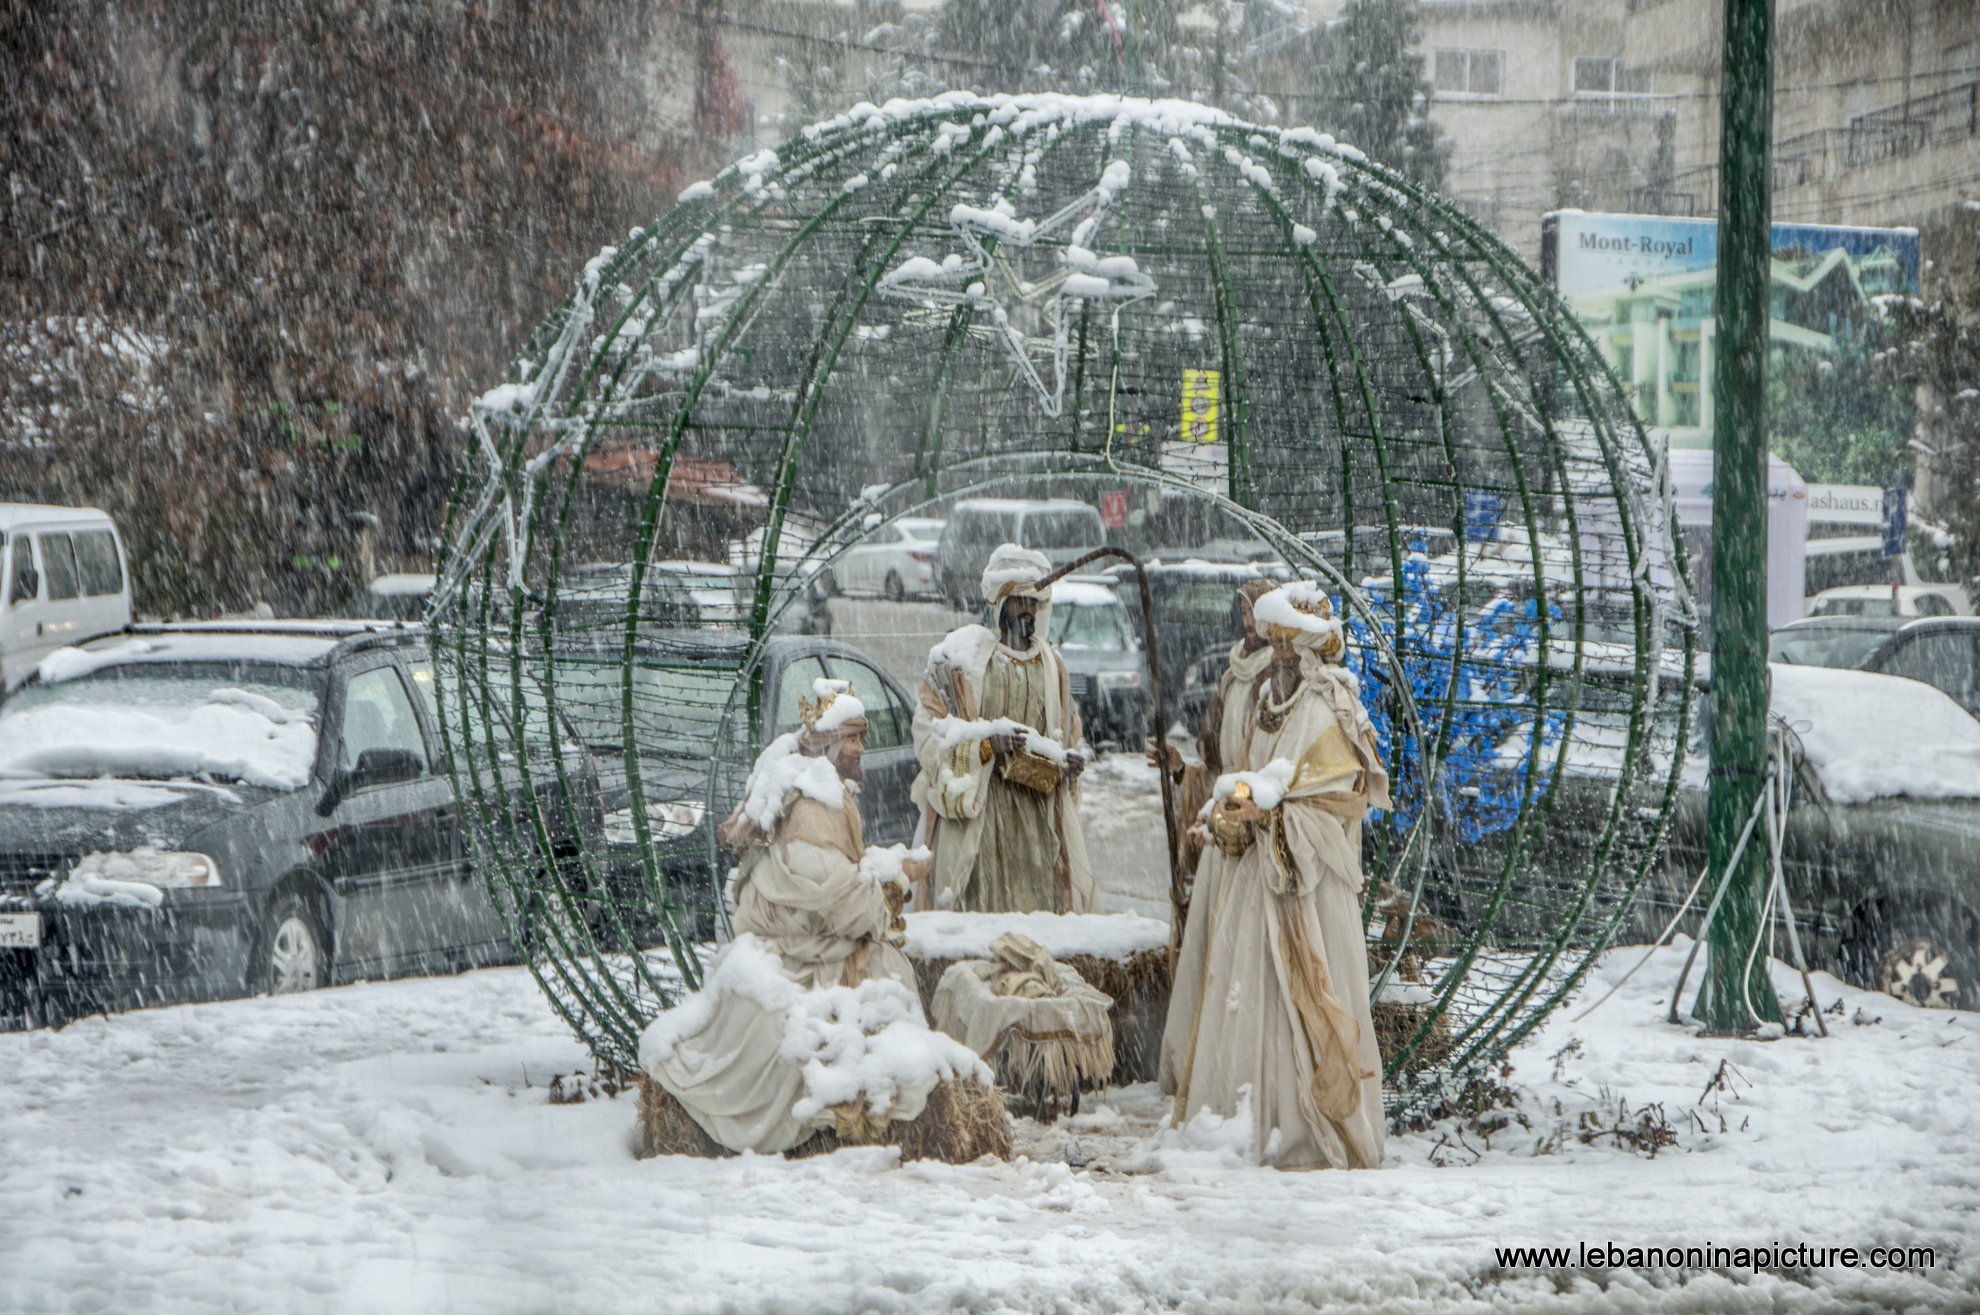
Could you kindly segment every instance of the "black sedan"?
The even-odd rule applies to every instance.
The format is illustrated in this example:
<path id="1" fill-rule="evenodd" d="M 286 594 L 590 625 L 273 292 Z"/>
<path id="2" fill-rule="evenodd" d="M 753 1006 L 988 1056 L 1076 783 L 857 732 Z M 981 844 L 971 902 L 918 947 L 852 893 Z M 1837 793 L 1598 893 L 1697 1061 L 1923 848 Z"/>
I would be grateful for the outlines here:
<path id="1" fill-rule="evenodd" d="M 471 866 L 435 722 L 433 668 L 422 633 L 399 626 L 328 622 L 143 627 L 56 654 L 0 711 L 0 1019 L 46 1024 L 98 1009 L 303 989 L 361 978 L 452 970 L 509 958 L 506 930 Z"/>
<path id="2" fill-rule="evenodd" d="M 1794 780 L 1781 857 L 1785 885 L 1810 965 L 1919 1005 L 1980 1009 L 1980 802 L 1980 724 L 1946 696 L 1922 682 L 1871 673 L 1776 664 L 1769 667 L 1771 709 L 1790 748 Z M 1534 855 L 1531 878 L 1501 918 L 1514 934 L 1529 903 L 1537 917 L 1572 888 L 1576 872 L 1595 853 L 1626 746 L 1628 691 L 1587 681 L 1560 775 L 1538 782 L 1555 819 Z M 1701 694 L 1665 847 L 1624 919 L 1621 940 L 1646 939 L 1664 928 L 1707 860 L 1708 700 Z M 1488 891 L 1504 848 L 1494 836 L 1461 852 L 1452 890 L 1461 909 Z M 1670 763 L 1668 739 L 1655 745 L 1637 776 L 1625 827 L 1647 827 Z M 1523 738 L 1501 746 L 1502 767 L 1515 771 L 1527 755 Z M 1678 930 L 1696 934 L 1710 886 L 1693 904 Z M 1787 955 L 1785 919 L 1775 909 L 1773 954 Z M 1552 765 L 1552 746 L 1540 758 Z"/>
<path id="3" fill-rule="evenodd" d="M 1863 670 L 1920 680 L 1941 690 L 1973 714 L 1980 717 L 1980 617 L 1954 616 L 1923 618 L 1880 616 L 1807 617 L 1774 630 L 1770 638 L 1770 662 Z"/>

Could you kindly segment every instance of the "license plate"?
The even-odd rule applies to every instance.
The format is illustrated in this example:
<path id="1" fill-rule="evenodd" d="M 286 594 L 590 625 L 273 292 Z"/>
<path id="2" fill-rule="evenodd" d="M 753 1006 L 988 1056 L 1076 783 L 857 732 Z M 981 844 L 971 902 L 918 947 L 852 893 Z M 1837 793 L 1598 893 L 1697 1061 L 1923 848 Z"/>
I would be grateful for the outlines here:
<path id="1" fill-rule="evenodd" d="M 38 948 L 42 942 L 42 923 L 40 913 L 0 913 L 0 948 Z"/>

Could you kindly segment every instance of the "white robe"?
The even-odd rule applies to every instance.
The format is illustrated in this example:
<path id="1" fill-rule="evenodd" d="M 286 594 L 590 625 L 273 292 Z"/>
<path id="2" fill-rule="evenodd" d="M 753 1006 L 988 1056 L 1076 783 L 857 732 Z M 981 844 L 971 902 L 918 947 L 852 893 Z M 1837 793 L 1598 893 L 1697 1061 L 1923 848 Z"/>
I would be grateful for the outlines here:
<path id="1" fill-rule="evenodd" d="M 1020 788 L 998 779 L 995 761 L 983 762 L 975 745 L 945 746 L 934 726 L 943 717 L 977 720 L 989 663 L 1028 655 L 1016 655 L 983 626 L 970 626 L 957 631 L 933 651 L 913 724 L 913 736 L 921 767 L 913 786 L 913 799 L 922 811 L 920 842 L 932 848 L 933 862 L 926 907 L 970 909 L 970 884 L 984 840 L 983 814 L 990 790 Z M 1067 775 L 1052 796 L 1053 828 L 1059 843 L 1065 906 L 1048 912 L 1097 912 L 1095 885 L 1079 819 L 1080 786 Z M 1087 752 L 1078 708 L 1069 695 L 1063 660 L 1041 638 L 1036 644 L 1056 678 L 1045 681 L 1046 735 L 1067 748 Z"/>
<path id="2" fill-rule="evenodd" d="M 735 930 L 775 954 L 785 974 L 805 989 L 847 985 L 889 975 L 916 991 L 912 966 L 889 936 L 889 911 L 879 885 L 859 873 L 861 841 L 856 800 L 849 790 L 841 814 L 794 791 L 787 800 L 770 841 L 751 845 L 741 861 L 736 888 Z M 674 1096 L 712 1139 L 731 1150 L 778 1154 L 832 1123 L 829 1110 L 801 1120 L 792 1111 L 806 1090 L 802 1062 L 785 1053 L 786 1014 L 733 991 L 716 1000 L 705 1025 L 646 1066 L 651 1077 Z M 919 1099 L 894 1111 L 893 1118 L 912 1118 L 921 1113 Z"/>
<path id="3" fill-rule="evenodd" d="M 1386 780 L 1366 718 L 1344 672 L 1309 661 L 1307 679 L 1276 733 L 1257 725 L 1252 709 L 1227 709 L 1226 725 L 1240 724 L 1226 771 L 1257 770 L 1282 757 L 1298 767 L 1292 787 L 1272 818 L 1280 835 L 1261 825 L 1249 850 L 1233 860 L 1214 844 L 1205 849 L 1183 942 L 1162 1046 L 1162 1084 L 1176 1094 L 1177 1123 L 1206 1108 L 1230 1117 L 1248 1087 L 1254 1151 L 1263 1162 L 1286 1168 L 1379 1166 L 1385 1133 L 1380 1084 L 1381 1062 L 1369 1008 L 1365 940 L 1361 918 L 1360 819 L 1371 803 L 1386 804 Z"/>

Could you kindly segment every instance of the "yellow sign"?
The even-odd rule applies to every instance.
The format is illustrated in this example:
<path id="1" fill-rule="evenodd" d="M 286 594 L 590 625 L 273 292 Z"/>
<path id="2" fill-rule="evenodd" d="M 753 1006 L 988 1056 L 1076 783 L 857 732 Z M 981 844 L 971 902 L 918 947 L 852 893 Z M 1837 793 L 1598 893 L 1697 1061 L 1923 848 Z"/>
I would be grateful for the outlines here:
<path id="1" fill-rule="evenodd" d="M 1180 438 L 1187 443 L 1214 444 L 1218 441 L 1221 378 L 1219 370 L 1184 369 L 1182 375 Z"/>

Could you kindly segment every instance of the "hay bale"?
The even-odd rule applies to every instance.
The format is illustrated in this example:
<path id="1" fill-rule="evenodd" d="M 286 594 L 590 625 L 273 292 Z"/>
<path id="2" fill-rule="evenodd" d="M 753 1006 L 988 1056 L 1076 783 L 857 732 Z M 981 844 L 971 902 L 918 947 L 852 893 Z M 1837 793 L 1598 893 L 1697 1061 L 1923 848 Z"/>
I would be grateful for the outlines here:
<path id="1" fill-rule="evenodd" d="M 1372 1007 L 1372 1018 L 1380 1052 L 1386 1066 L 1417 1034 L 1432 1009 L 1426 1005 L 1377 1002 Z M 1401 1073 L 1415 1073 L 1436 1067 L 1448 1059 L 1454 1047 L 1449 1018 L 1446 1013 L 1439 1013 L 1429 1030 L 1417 1044 Z"/>
<path id="2" fill-rule="evenodd" d="M 789 1159 L 828 1153 L 845 1145 L 875 1144 L 899 1146 L 903 1160 L 936 1159 L 951 1163 L 970 1163 L 986 1155 L 1008 1161 L 1012 1154 L 1012 1131 L 1000 1092 L 979 1082 L 944 1080 L 932 1091 L 921 1114 L 912 1121 L 887 1122 L 876 1141 L 843 1140 L 832 1131 L 821 1131 L 785 1153 Z M 675 1097 L 644 1074 L 638 1074 L 639 1159 L 675 1154 L 720 1159 L 734 1154 L 708 1136 Z M 850 1132 L 859 1121 L 843 1122 Z"/>
<path id="3" fill-rule="evenodd" d="M 1013 1153 L 1012 1128 L 1000 1091 L 972 1079 L 964 1081 L 942 1080 L 930 1094 L 921 1114 L 913 1120 L 889 1122 L 876 1141 L 849 1141 L 831 1130 L 822 1130 L 785 1154 L 790 1158 L 803 1158 L 828 1153 L 848 1145 L 891 1145 L 899 1148 L 902 1160 L 934 1159 L 953 1164 L 969 1164 L 985 1156 L 1009 1161 Z"/>
<path id="4" fill-rule="evenodd" d="M 708 1135 L 673 1095 L 645 1074 L 637 1073 L 634 1080 L 639 1092 L 638 1111 L 639 1143 L 636 1155 L 642 1159 L 666 1155 L 689 1155 L 704 1158 L 720 1158 L 733 1154 Z"/>

